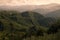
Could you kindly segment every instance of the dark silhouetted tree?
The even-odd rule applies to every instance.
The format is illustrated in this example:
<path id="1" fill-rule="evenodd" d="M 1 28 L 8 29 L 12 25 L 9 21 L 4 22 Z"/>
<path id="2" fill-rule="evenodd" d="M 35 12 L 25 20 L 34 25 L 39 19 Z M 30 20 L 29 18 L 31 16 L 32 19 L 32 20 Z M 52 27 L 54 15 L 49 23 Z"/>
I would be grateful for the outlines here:
<path id="1" fill-rule="evenodd" d="M 56 27 L 53 25 L 48 29 L 47 33 L 49 34 L 53 34 L 57 32 L 58 32 L 58 27 Z"/>
<path id="2" fill-rule="evenodd" d="M 0 31 L 3 31 L 4 27 L 3 23 L 0 21 Z"/>

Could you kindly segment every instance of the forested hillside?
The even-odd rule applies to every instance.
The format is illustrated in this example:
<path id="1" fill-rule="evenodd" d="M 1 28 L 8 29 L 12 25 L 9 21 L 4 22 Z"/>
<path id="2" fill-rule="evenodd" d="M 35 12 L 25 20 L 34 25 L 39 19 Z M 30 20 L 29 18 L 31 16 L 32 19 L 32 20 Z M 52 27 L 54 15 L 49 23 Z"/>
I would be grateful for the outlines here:
<path id="1" fill-rule="evenodd" d="M 39 13 L 30 11 L 21 12 L 13 11 L 7 11 L 3 10 L 5 11 L 0 11 L 0 40 L 60 40 L 59 36 L 60 38 L 60 19 L 50 18 L 52 17 L 46 17 Z"/>

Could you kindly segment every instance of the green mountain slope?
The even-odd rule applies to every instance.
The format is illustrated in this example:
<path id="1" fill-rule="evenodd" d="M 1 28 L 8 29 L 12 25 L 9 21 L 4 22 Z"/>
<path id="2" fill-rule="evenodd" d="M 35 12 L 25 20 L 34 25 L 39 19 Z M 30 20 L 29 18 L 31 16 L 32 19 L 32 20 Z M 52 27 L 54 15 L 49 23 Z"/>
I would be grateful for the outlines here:
<path id="1" fill-rule="evenodd" d="M 56 28 L 53 24 L 54 22 L 55 24 L 55 19 L 53 18 L 48 17 L 44 17 L 44 16 L 38 13 L 30 11 L 22 12 L 22 13 L 14 11 L 0 11 L 0 39 L 3 40 L 22 40 L 26 38 L 27 40 L 29 36 L 30 39 L 31 36 L 36 38 L 32 38 L 34 39 L 41 36 L 42 37 L 38 39 L 40 40 L 41 38 L 41 40 L 46 39 L 44 38 L 48 39 L 47 40 L 51 38 L 51 36 L 54 40 L 56 38 L 53 38 L 54 35 L 53 34 L 54 33 L 58 32 L 54 30 L 59 30 L 57 29 Z M 52 35 L 50 35 L 48 35 L 49 32 L 51 33 L 49 34 L 53 33 L 52 34 Z M 48 36 L 50 37 L 48 38 L 46 38 Z M 56 37 L 57 33 L 55 36 Z M 53 25 L 53 27 L 51 26 Z M 53 29 L 53 30 L 52 31 L 52 29 Z"/>
<path id="2" fill-rule="evenodd" d="M 28 11 L 20 13 L 21 12 L 11 11 L 1 11 L 0 14 L 0 18 L 4 20 L 7 20 L 9 22 L 13 22 L 13 25 L 15 23 L 22 28 L 28 28 L 33 26 L 37 26 L 35 27 L 40 26 L 49 26 L 50 24 L 55 22 L 55 19 L 53 18 L 46 18 L 42 15 L 38 13 L 34 12 L 30 12 Z"/>

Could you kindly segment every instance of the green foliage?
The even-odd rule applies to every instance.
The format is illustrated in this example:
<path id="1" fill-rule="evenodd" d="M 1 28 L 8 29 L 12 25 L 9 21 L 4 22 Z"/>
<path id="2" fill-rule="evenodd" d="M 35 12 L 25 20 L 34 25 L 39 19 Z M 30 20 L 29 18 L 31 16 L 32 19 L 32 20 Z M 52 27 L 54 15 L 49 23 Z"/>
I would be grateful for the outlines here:
<path id="1" fill-rule="evenodd" d="M 20 12 L 16 12 L 16 11 L 0 11 L 0 40 L 23 40 L 23 39 L 30 40 L 31 39 L 31 40 L 60 40 L 59 36 L 60 37 L 60 29 L 59 28 L 60 28 L 60 20 L 59 20 L 56 22 L 56 20 L 52 18 L 46 18 L 46 17 L 44 17 L 44 16 L 38 13 L 35 12 L 31 12 L 31 11 L 29 12 L 30 11 L 22 12 L 21 14 Z M 49 33 L 50 31 L 52 32 L 54 30 L 55 31 L 55 29 L 54 28 L 57 28 L 58 29 L 58 32 L 53 34 L 47 34 L 47 30 Z M 52 26 L 54 27 L 52 28 Z M 53 30 L 50 29 L 53 29 Z M 47 25 L 48 25 L 48 26 Z M 47 26 L 47 27 L 46 26 Z"/>

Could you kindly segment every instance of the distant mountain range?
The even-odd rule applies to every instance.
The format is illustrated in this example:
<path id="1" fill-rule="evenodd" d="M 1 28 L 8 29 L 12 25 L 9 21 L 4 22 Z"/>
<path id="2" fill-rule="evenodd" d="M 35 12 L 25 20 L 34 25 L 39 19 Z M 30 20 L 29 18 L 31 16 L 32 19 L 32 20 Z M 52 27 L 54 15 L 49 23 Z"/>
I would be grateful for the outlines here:
<path id="1" fill-rule="evenodd" d="M 45 16 L 48 17 L 60 18 L 60 10 L 57 10 L 46 14 Z"/>
<path id="2" fill-rule="evenodd" d="M 60 4 L 52 3 L 51 4 L 43 5 L 28 5 L 16 6 L 0 6 L 0 10 L 13 10 L 21 12 L 27 11 L 31 11 L 36 12 L 42 14 L 47 17 L 47 16 L 50 17 L 60 17 Z"/>
<path id="3" fill-rule="evenodd" d="M 38 12 L 42 14 L 46 14 L 50 12 L 55 11 L 60 9 L 60 4 L 52 3 L 51 4 L 43 5 L 28 5 L 16 6 L 5 6 L 7 5 L 3 6 L 0 6 L 0 9 L 3 10 L 14 10 L 22 12 L 25 11 L 33 11 Z"/>
<path id="4" fill-rule="evenodd" d="M 41 5 L 40 8 L 35 9 L 35 10 L 33 11 L 38 12 L 42 14 L 47 14 L 47 13 L 55 11 L 60 9 L 60 4 L 49 4 L 47 5 Z"/>

